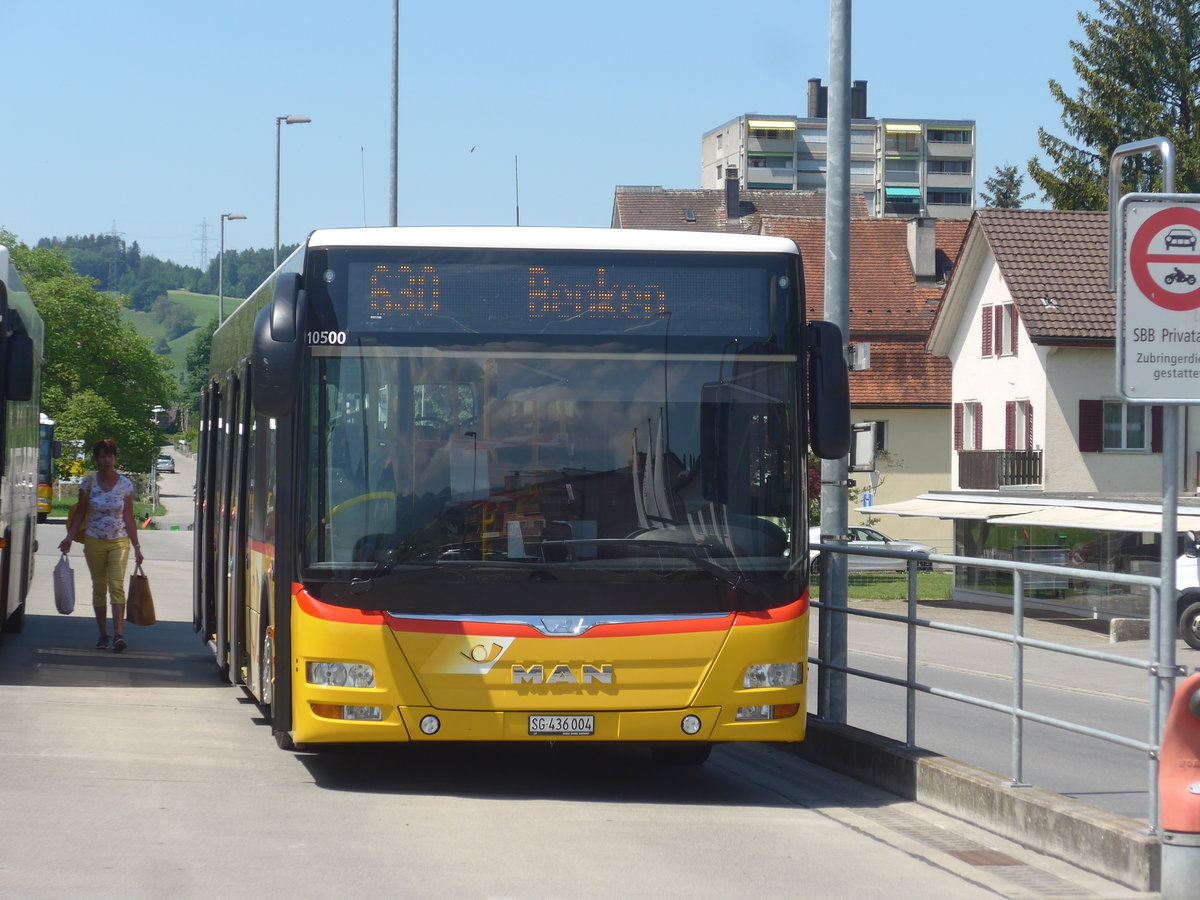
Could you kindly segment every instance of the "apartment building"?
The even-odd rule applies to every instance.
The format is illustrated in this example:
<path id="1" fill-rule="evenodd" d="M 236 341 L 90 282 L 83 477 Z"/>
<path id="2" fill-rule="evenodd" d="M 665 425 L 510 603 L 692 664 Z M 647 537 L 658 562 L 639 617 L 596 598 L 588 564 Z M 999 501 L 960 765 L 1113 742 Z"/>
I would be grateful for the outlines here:
<path id="1" fill-rule="evenodd" d="M 850 192 L 864 195 L 869 215 L 969 219 L 973 209 L 975 192 L 975 120 L 870 118 L 866 114 L 867 82 L 854 81 L 851 91 Z M 746 190 L 821 191 L 825 190 L 828 152 L 827 90 L 818 79 L 809 79 L 808 117 L 744 114 L 703 134 L 701 150 L 701 188 L 722 188 L 728 167 L 741 173 L 741 187 Z"/>

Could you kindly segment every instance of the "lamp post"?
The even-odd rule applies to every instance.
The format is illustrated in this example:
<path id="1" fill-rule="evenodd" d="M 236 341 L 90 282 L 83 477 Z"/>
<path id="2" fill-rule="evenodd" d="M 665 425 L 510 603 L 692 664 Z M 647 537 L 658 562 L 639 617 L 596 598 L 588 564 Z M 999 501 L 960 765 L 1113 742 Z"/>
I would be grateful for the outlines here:
<path id="1" fill-rule="evenodd" d="M 310 118 L 302 116 L 285 115 L 275 117 L 276 127 L 275 207 L 275 221 L 273 259 L 273 269 L 278 267 L 279 261 L 279 250 L 280 242 L 279 233 L 280 211 L 280 144 L 281 124 L 304 124 L 312 122 Z"/>
<path id="2" fill-rule="evenodd" d="M 220 215 L 220 247 L 218 267 L 219 316 L 219 324 L 223 321 L 224 317 L 223 312 L 223 300 L 224 296 L 223 285 L 224 230 L 226 220 L 245 220 L 246 216 L 242 214 L 230 213 Z"/>

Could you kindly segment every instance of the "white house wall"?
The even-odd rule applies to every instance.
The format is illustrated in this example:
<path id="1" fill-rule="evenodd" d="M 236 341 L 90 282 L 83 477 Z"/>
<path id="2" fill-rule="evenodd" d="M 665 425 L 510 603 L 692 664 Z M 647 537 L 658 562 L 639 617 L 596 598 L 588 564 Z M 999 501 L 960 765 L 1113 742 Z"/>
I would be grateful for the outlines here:
<path id="1" fill-rule="evenodd" d="M 1081 453 L 1079 449 L 1079 403 L 1081 399 L 1121 400 L 1116 389 L 1115 348 L 1086 348 L 1033 345 L 1022 319 L 1019 326 L 1017 355 L 982 358 L 982 306 L 1011 302 L 1011 296 L 989 247 L 974 281 L 951 350 L 953 403 L 980 402 L 983 411 L 982 450 L 999 450 L 1005 447 L 1005 402 L 1028 399 L 1033 411 L 1033 448 L 1043 450 L 1043 492 L 1157 493 L 1162 489 L 1162 456 L 1146 451 Z M 1181 450 L 1184 468 L 1183 490 L 1192 491 L 1197 483 L 1197 466 L 1200 462 L 1200 408 L 1192 415 L 1181 416 Z M 958 453 L 950 453 L 951 490 L 958 488 Z M 946 445 L 953 447 L 952 419 Z"/>
<path id="2" fill-rule="evenodd" d="M 989 248 L 972 288 L 962 321 L 967 324 L 955 336 L 950 355 L 953 367 L 952 403 L 979 403 L 982 413 L 982 450 L 1000 450 L 1005 448 L 1006 402 L 1013 400 L 1028 400 L 1033 410 L 1032 441 L 1035 450 L 1046 445 L 1046 427 L 1045 423 L 1047 379 L 1043 356 L 1032 343 L 1022 320 L 1018 326 L 1016 355 L 983 357 L 981 353 L 983 336 L 981 311 L 984 306 L 1011 303 L 1011 295 Z M 951 477 L 954 488 L 958 486 L 958 453 L 951 453 Z M 953 447 L 953 433 L 948 444 Z"/>
<path id="3" fill-rule="evenodd" d="M 874 504 L 888 504 L 911 499 L 929 491 L 945 491 L 951 489 L 950 476 L 951 419 L 946 408 L 923 409 L 867 408 L 855 406 L 852 419 L 856 422 L 872 421 L 884 423 L 886 438 L 886 454 L 876 461 L 880 480 L 873 500 Z M 873 524 L 891 537 L 928 543 L 948 553 L 953 550 L 953 525 L 952 521 L 926 517 L 884 516 L 874 518 L 854 510 L 858 503 L 852 503 L 849 524 Z M 850 473 L 860 490 L 868 489 L 870 482 L 870 473 Z"/>

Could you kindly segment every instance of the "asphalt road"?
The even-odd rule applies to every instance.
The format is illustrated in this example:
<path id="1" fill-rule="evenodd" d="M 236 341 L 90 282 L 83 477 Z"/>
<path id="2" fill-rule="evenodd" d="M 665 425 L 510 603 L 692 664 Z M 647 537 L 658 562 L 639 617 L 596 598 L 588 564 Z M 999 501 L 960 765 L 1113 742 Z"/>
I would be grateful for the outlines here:
<path id="1" fill-rule="evenodd" d="M 1144 670 L 1030 649 L 1025 654 L 1025 709 L 1148 743 L 1151 680 Z M 1145 753 L 1038 723 L 1026 722 L 1022 781 L 1146 822 L 1149 814 L 1149 761 Z M 1013 776 L 1012 722 L 1007 715 L 940 697 L 918 694 L 916 742 L 920 747 L 1008 776 Z M 999 704 L 1012 704 L 1013 653 L 1008 644 L 927 629 L 918 633 L 918 681 L 933 688 L 983 698 Z M 905 740 L 905 690 L 852 676 L 848 683 L 847 720 L 851 725 L 901 741 Z M 857 617 L 849 625 L 850 666 L 903 679 L 905 673 L 905 626 Z M 1036 639 L 1145 661 L 1150 657 L 1149 640 L 1110 643 L 1106 632 L 1058 617 L 1029 618 L 1025 635 Z M 1004 612 L 922 603 L 919 617 L 1010 634 L 1012 618 Z M 1200 653 L 1177 641 L 1176 661 L 1190 671 L 1200 665 Z M 864 602 L 853 605 L 902 613 L 902 603 Z M 817 655 L 815 622 L 810 653 Z M 816 710 L 816 691 L 810 691 L 810 709 Z"/>
<path id="2" fill-rule="evenodd" d="M 279 751 L 257 707 L 240 690 L 219 683 L 210 657 L 191 627 L 191 532 L 169 529 L 141 534 L 160 622 L 129 630 L 130 649 L 122 654 L 93 649 L 95 625 L 85 605 L 69 617 L 55 614 L 49 584 L 61 522 L 40 529 L 41 551 L 23 634 L 7 636 L 0 650 L 0 898 L 224 898 L 365 896 L 521 898 L 763 897 L 950 898 L 1053 896 L 1127 897 L 1142 896 L 942 815 L 828 772 L 771 746 L 723 746 L 703 768 L 671 768 L 653 764 L 643 750 L 556 745 L 347 748 L 312 755 Z M 182 465 L 178 483 L 163 486 L 174 496 L 191 494 Z M 87 577 L 81 554 L 74 553 L 77 585 L 85 588 Z"/>

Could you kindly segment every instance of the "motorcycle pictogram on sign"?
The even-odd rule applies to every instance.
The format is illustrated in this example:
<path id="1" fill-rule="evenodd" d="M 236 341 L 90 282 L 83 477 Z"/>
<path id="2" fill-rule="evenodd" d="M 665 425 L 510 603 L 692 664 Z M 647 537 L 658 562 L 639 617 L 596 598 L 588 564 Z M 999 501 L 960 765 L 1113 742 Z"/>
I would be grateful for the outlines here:
<path id="1" fill-rule="evenodd" d="M 1139 227 L 1129 247 L 1129 267 L 1134 283 L 1146 299 L 1163 309 L 1181 311 L 1200 309 L 1200 289 L 1197 285 L 1197 278 L 1200 274 L 1200 253 L 1196 252 L 1200 231 L 1200 211 L 1189 208 L 1171 207 L 1153 214 Z"/>

